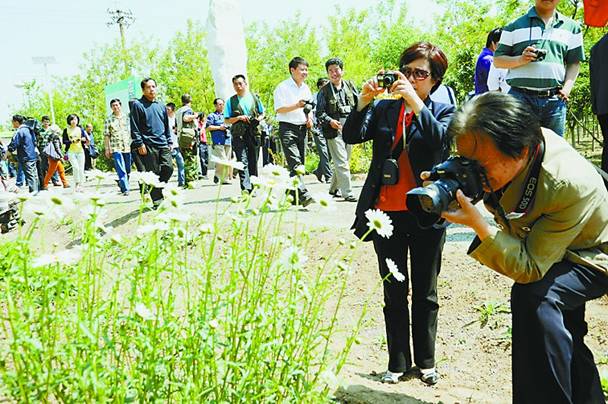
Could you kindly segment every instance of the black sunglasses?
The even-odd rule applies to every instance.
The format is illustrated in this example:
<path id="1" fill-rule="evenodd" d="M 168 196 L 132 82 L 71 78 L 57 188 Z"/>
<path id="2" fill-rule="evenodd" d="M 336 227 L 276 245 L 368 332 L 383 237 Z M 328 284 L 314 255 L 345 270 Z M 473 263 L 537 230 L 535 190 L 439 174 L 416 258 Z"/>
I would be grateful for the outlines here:
<path id="1" fill-rule="evenodd" d="M 420 81 L 424 80 L 430 76 L 431 74 L 430 72 L 419 68 L 415 68 L 413 69 L 408 66 L 403 66 L 399 69 L 401 73 L 402 73 L 408 78 L 413 75 L 414 79 Z"/>

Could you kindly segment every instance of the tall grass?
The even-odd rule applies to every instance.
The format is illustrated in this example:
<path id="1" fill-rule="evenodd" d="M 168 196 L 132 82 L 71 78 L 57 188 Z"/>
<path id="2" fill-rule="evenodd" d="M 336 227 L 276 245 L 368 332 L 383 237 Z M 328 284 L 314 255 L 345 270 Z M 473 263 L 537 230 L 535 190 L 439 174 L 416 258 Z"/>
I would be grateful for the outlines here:
<path id="1" fill-rule="evenodd" d="M 88 201 L 90 209 L 80 228 L 81 245 L 72 251 L 56 251 L 41 257 L 32 250 L 32 240 L 40 237 L 45 216 L 36 217 L 14 240 L 0 244 L 0 303 L 2 318 L 0 329 L 0 396 L 23 402 L 109 401 L 126 402 L 158 401 L 227 402 L 309 402 L 326 400 L 332 392 L 328 383 L 339 373 L 359 328 L 341 331 L 336 327 L 347 282 L 347 262 L 334 250 L 322 261 L 307 259 L 309 237 L 298 222 L 289 225 L 284 222 L 285 203 L 278 203 L 268 193 L 259 197 L 262 203 L 254 209 L 247 197 L 225 209 L 218 207 L 208 221 L 191 217 L 175 197 L 160 213 L 141 213 L 139 223 L 122 236 L 100 224 L 104 202 L 96 197 Z M 61 199 L 50 202 L 62 206 Z"/>

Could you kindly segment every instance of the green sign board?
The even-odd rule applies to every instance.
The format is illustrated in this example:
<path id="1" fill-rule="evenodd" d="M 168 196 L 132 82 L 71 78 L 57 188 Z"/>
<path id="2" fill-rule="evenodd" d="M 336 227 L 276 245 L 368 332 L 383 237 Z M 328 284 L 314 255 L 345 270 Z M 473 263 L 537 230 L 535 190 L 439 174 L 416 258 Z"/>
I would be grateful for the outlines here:
<path id="1" fill-rule="evenodd" d="M 108 116 L 111 112 L 110 103 L 111 99 L 120 99 L 122 104 L 122 108 L 124 112 L 128 112 L 128 103 L 130 99 L 136 98 L 140 98 L 142 94 L 140 86 L 140 80 L 134 77 L 130 77 L 126 79 L 106 86 L 104 90 L 106 103 L 105 103 Z"/>

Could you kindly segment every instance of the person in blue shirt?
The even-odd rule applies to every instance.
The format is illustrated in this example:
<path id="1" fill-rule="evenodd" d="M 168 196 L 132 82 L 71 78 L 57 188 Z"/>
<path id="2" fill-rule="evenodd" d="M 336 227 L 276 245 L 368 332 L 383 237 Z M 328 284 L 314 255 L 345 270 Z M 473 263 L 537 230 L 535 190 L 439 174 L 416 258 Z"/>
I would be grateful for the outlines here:
<path id="1" fill-rule="evenodd" d="M 146 78 L 141 81 L 143 96 L 130 104 L 130 120 L 132 143 L 132 147 L 137 149 L 137 153 L 140 155 L 146 171 L 152 172 L 159 176 L 159 181 L 167 183 L 173 172 L 173 163 L 171 153 L 171 133 L 166 106 L 162 103 L 156 101 L 157 89 L 155 80 L 151 78 Z M 150 194 L 155 210 L 163 200 L 162 188 L 153 188 Z"/>
<path id="2" fill-rule="evenodd" d="M 212 140 L 212 154 L 216 159 L 230 161 L 232 154 L 232 150 L 224 115 L 225 101 L 221 98 L 215 98 L 214 103 L 215 111 L 209 114 L 206 121 L 206 128 L 210 131 Z M 216 163 L 215 168 L 214 183 L 222 182 L 222 184 L 230 184 L 229 166 Z"/>
<path id="3" fill-rule="evenodd" d="M 17 152 L 19 164 L 23 166 L 26 181 L 30 192 L 37 193 L 39 189 L 38 173 L 36 164 L 37 160 L 36 144 L 36 139 L 35 134 L 32 129 L 24 125 L 25 118 L 19 114 L 12 117 L 12 125 L 17 130 L 8 147 L 9 152 Z"/>
<path id="4" fill-rule="evenodd" d="M 478 57 L 476 64 L 474 77 L 475 87 L 475 94 L 478 95 L 489 91 L 487 84 L 488 75 L 493 61 L 494 52 L 498 45 L 502 32 L 502 28 L 495 28 L 488 34 L 485 46 Z"/>

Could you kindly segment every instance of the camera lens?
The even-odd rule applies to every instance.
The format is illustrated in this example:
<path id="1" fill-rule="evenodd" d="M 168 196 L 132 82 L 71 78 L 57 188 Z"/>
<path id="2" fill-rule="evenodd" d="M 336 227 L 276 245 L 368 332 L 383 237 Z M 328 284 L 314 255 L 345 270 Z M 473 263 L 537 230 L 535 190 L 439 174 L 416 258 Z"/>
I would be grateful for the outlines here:
<path id="1" fill-rule="evenodd" d="M 406 203 L 409 210 L 416 215 L 425 213 L 438 215 L 442 212 L 447 211 L 449 203 L 454 199 L 455 192 L 459 188 L 459 184 L 456 180 L 448 179 L 441 179 L 425 187 L 416 188 L 407 193 L 406 199 Z"/>

